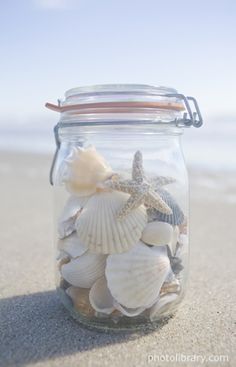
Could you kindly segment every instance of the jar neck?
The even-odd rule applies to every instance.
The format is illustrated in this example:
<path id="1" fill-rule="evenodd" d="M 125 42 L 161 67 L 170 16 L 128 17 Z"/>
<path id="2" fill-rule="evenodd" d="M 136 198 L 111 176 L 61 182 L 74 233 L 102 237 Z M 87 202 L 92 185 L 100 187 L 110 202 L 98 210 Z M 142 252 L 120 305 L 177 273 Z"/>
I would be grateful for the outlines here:
<path id="1" fill-rule="evenodd" d="M 114 144 L 122 142 L 128 143 L 135 140 L 141 143 L 143 139 L 144 142 L 159 140 L 179 140 L 179 138 L 183 133 L 185 129 L 175 126 L 152 123 L 140 124 L 132 124 L 119 124 L 99 125 L 95 124 L 87 125 L 73 125 L 69 126 L 65 125 L 58 130 L 59 141 L 78 145 L 84 145 L 87 140 L 88 144 L 94 137 L 103 141 L 112 141 Z"/>

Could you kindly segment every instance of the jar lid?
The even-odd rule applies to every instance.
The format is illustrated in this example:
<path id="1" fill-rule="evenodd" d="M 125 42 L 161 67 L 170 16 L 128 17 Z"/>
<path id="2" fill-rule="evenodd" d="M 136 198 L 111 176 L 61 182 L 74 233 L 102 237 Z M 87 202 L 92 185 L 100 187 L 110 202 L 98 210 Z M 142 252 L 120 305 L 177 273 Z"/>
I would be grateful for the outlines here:
<path id="1" fill-rule="evenodd" d="M 64 100 L 58 100 L 58 105 L 46 103 L 46 107 L 52 110 L 65 114 L 69 114 L 74 116 L 79 115 L 104 114 L 141 113 L 154 113 L 163 110 L 175 112 L 179 115 L 175 120 L 176 125 L 201 127 L 202 123 L 202 117 L 196 100 L 192 97 L 186 97 L 182 94 L 178 93 L 176 89 L 160 86 L 156 86 L 133 84 L 109 84 L 105 85 L 99 85 L 74 88 L 67 91 Z M 192 102 L 195 110 L 193 111 L 189 102 Z"/>

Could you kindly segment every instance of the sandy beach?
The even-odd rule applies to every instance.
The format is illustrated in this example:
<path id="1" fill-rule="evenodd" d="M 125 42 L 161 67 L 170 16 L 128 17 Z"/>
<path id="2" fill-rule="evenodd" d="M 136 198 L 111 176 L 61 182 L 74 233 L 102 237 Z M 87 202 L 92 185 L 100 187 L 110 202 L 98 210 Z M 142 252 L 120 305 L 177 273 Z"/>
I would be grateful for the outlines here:
<path id="1" fill-rule="evenodd" d="M 52 207 L 51 188 L 48 181 L 48 175 L 51 157 L 13 153 L 0 153 L 1 223 L 0 320 L 0 365 L 4 367 L 11 366 L 60 366 L 64 367 L 85 366 L 172 366 L 200 366 L 202 362 L 184 362 L 181 358 L 195 356 L 205 358 L 204 366 L 236 366 L 234 330 L 235 326 L 235 298 L 236 214 L 236 174 L 201 173 L 190 169 L 191 203 L 191 269 L 187 295 L 176 316 L 153 332 L 125 333 L 102 333 L 86 329 L 72 320 L 58 300 L 54 289 Z M 167 355 L 177 360 L 159 362 L 158 357 Z"/>

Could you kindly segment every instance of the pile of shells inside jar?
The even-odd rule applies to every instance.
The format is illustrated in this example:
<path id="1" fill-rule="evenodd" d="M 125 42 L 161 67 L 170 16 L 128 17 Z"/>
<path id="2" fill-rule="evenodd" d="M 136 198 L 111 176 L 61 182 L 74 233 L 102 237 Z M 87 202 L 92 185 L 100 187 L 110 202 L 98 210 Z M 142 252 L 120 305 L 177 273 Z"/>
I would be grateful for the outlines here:
<path id="1" fill-rule="evenodd" d="M 145 176 L 142 153 L 138 151 L 134 154 L 131 173 L 124 174 L 114 171 L 94 147 L 84 148 L 74 147 L 62 165 L 60 177 L 70 195 L 58 219 L 58 249 L 57 266 L 60 277 L 58 289 L 71 305 L 73 311 L 83 316 L 99 319 L 108 318 L 117 325 L 123 317 L 135 318 L 142 317 L 150 321 L 158 320 L 163 313 L 173 304 L 177 304 L 182 294 L 183 255 L 186 251 L 187 243 L 187 227 L 186 218 L 177 202 L 166 188 L 175 183 L 174 179 L 170 177 L 160 176 L 149 178 Z"/>

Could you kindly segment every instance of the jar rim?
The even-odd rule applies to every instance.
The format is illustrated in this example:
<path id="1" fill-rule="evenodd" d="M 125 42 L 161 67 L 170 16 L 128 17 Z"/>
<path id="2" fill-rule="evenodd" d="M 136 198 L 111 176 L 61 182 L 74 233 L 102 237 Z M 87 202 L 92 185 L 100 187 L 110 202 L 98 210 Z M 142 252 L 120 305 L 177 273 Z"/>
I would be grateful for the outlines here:
<path id="1" fill-rule="evenodd" d="M 159 94 L 163 95 L 169 93 L 177 93 L 177 90 L 171 87 L 164 86 L 158 85 L 138 84 L 126 83 L 128 84 L 122 83 L 124 84 L 101 84 L 85 86 L 77 87 L 69 89 L 65 93 L 65 101 L 72 97 L 79 96 L 89 95 L 93 96 L 97 96 L 100 94 L 127 94 L 125 93 L 132 94 L 141 94 L 154 95 Z"/>
<path id="2" fill-rule="evenodd" d="M 153 112 L 153 110 L 161 109 L 175 111 L 177 112 L 185 110 L 185 108 L 182 100 L 178 98 L 178 94 L 177 90 L 169 87 L 159 86 L 154 86 L 142 84 L 105 84 L 103 85 L 97 85 L 72 88 L 65 92 L 65 98 L 61 100 L 58 100 L 58 106 L 47 104 L 48 107 L 62 113 L 65 112 L 76 114 L 106 113 L 122 113 Z"/>
<path id="3" fill-rule="evenodd" d="M 105 115 L 114 115 L 119 116 L 127 114 L 131 115 L 140 114 L 161 116 L 162 112 L 169 113 L 168 121 L 177 125 L 194 126 L 199 127 L 202 123 L 202 118 L 196 100 L 192 97 L 186 97 L 182 94 L 178 93 L 176 89 L 163 86 L 157 86 L 142 84 L 103 84 L 101 85 L 96 85 L 80 87 L 70 89 L 65 92 L 65 99 L 58 101 L 58 105 L 54 105 L 50 103 L 45 104 L 48 108 L 61 113 L 61 121 L 70 118 L 93 116 L 99 116 L 98 119 Z M 193 113 L 189 104 L 190 99 L 195 106 L 195 112 Z M 179 115 L 182 111 L 183 116 Z"/>

